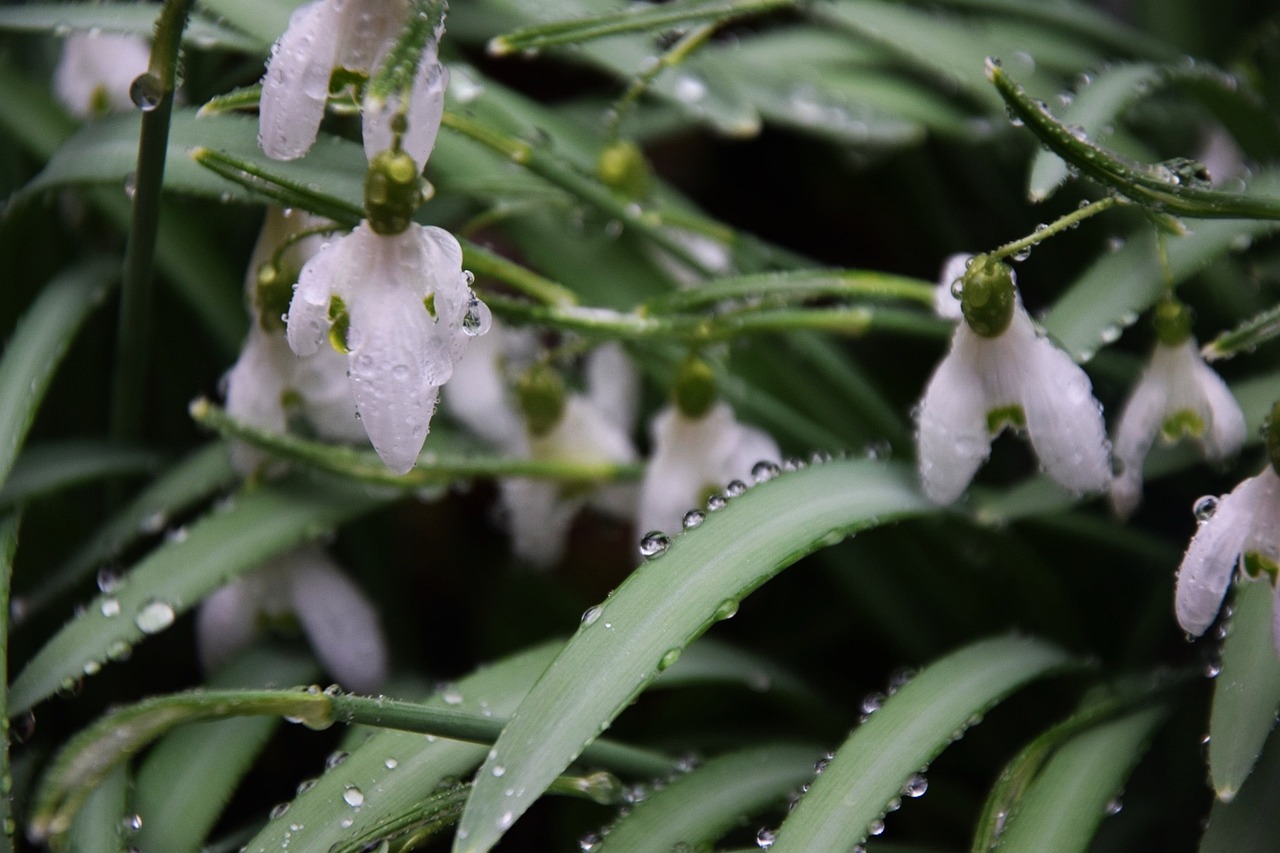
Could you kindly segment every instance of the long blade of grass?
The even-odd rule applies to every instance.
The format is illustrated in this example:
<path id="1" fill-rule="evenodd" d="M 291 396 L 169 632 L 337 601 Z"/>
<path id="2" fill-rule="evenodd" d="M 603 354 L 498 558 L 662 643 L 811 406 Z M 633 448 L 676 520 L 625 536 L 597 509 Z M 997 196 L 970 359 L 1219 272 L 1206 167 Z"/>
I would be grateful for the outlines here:
<path id="1" fill-rule="evenodd" d="M 13 469 L 0 492 L 0 508 L 12 506 L 69 487 L 106 478 L 153 473 L 162 463 L 162 455 L 144 448 L 122 446 L 104 441 L 66 441 L 29 447 L 16 461 Z"/>

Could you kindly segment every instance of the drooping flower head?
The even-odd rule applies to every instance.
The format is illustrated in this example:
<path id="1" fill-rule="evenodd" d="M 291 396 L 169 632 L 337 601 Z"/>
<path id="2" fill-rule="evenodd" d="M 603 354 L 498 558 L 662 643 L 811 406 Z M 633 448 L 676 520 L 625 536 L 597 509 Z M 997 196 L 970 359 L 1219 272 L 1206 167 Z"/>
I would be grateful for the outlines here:
<path id="1" fill-rule="evenodd" d="M 387 650 L 376 610 L 361 591 L 320 548 L 310 544 L 276 558 L 219 589 L 203 601 L 196 615 L 196 637 L 200 660 L 206 670 L 215 670 L 252 642 L 268 627 L 283 623 L 293 615 L 326 670 L 346 688 L 363 692 L 374 692 L 387 677 Z"/>
<path id="2" fill-rule="evenodd" d="M 294 352 L 305 357 L 316 353 L 327 337 L 336 349 L 346 354 L 351 387 L 361 420 L 376 451 L 391 470 L 402 474 L 412 468 L 424 442 L 436 404 L 439 387 L 449 380 L 455 364 L 470 339 L 487 331 L 491 318 L 488 308 L 475 297 L 462 266 L 462 251 L 456 239 L 446 230 L 409 221 L 422 198 L 416 163 L 405 152 L 393 149 L 374 157 L 366 184 L 367 218 L 352 232 L 326 246 L 304 266 L 288 312 L 288 342 Z"/>
<path id="3" fill-rule="evenodd" d="M 58 64 L 54 71 L 53 88 L 58 99 L 72 115 L 82 119 L 94 118 L 109 112 L 134 109 L 130 92 L 133 81 L 149 69 L 150 49 L 144 40 L 130 34 L 75 32 L 65 38 Z"/>
<path id="4" fill-rule="evenodd" d="M 1245 439 L 1246 429 L 1244 415 L 1225 383 L 1205 362 L 1191 333 L 1190 310 L 1175 300 L 1167 299 L 1156 308 L 1155 322 L 1158 340 L 1148 365 L 1131 394 L 1116 428 L 1113 454 L 1121 469 L 1111 485 L 1110 498 L 1116 513 L 1122 517 L 1130 515 L 1141 500 L 1143 461 L 1158 435 L 1167 444 L 1188 436 L 1201 444 L 1207 458 L 1218 462 L 1237 452 Z"/>
<path id="5" fill-rule="evenodd" d="M 1247 577 L 1268 580 L 1275 588 L 1280 569 L 1280 402 L 1273 407 L 1265 430 L 1269 460 L 1266 468 L 1257 475 L 1242 482 L 1229 494 L 1217 501 L 1215 511 L 1201 522 L 1185 553 L 1177 575 L 1175 606 L 1178 622 L 1190 635 L 1199 636 L 1213 623 L 1238 566 L 1242 567 Z M 1273 634 L 1280 653 L 1280 593 L 1276 593 L 1273 609 Z"/>
<path id="6" fill-rule="evenodd" d="M 642 533 L 653 531 L 673 532 L 681 530 L 683 517 L 689 510 L 702 506 L 710 493 L 719 493 L 732 480 L 750 481 L 754 466 L 761 461 L 780 463 L 782 453 L 773 438 L 761 430 L 737 422 L 729 405 L 717 399 L 710 367 L 702 359 L 690 358 L 681 366 L 675 385 L 672 403 L 657 414 L 650 425 L 654 449 L 642 479 L 637 530 Z"/>
<path id="7" fill-rule="evenodd" d="M 314 0 L 294 10 L 287 29 L 273 47 L 263 84 L 260 112 L 260 144 L 267 155 L 277 159 L 293 159 L 304 155 L 315 141 L 336 71 L 344 77 L 368 76 L 375 72 L 408 24 L 412 11 L 409 0 Z M 444 29 L 441 18 L 421 51 L 407 105 L 401 104 L 398 96 L 383 100 L 369 99 L 364 106 L 363 138 L 368 159 L 393 146 L 392 118 L 402 112 L 408 120 L 401 147 L 422 167 L 433 148 L 440 123 L 448 79 L 447 71 L 438 61 L 437 42 Z"/>
<path id="8" fill-rule="evenodd" d="M 1104 490 L 1111 480 L 1109 448 L 1099 406 L 1086 373 L 1039 331 L 1020 303 L 1011 268 L 997 260 L 981 255 L 969 263 L 962 279 L 960 302 L 964 321 L 956 326 L 950 350 L 929 381 L 917 412 L 918 461 L 924 492 L 936 504 L 949 504 L 960 496 L 989 454 L 993 438 L 1010 425 L 1025 431 L 1047 474 L 1074 494 Z"/>
<path id="9" fill-rule="evenodd" d="M 321 247 L 321 236 L 309 233 L 326 226 L 328 222 L 304 213 L 272 207 L 268 210 L 246 274 L 246 302 L 252 322 L 240 356 L 225 378 L 226 409 L 231 416 L 250 425 L 276 432 L 285 432 L 291 419 L 301 416 L 310 431 L 322 438 L 345 442 L 365 441 L 365 432 L 356 417 L 356 407 L 346 377 L 346 359 L 327 347 L 304 359 L 292 354 L 286 341 L 283 317 L 300 267 Z M 235 468 L 246 476 L 261 468 L 268 457 L 240 441 L 231 443 L 231 456 Z"/>

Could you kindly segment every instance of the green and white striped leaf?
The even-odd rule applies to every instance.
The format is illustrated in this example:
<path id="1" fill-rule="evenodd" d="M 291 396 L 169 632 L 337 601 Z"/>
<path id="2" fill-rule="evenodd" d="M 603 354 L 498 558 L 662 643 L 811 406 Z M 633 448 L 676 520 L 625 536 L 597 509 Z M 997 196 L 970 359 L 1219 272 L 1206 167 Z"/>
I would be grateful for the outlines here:
<path id="1" fill-rule="evenodd" d="M 914 474 L 900 466 L 866 460 L 843 460 L 813 466 L 761 484 L 709 516 L 701 527 L 675 538 L 660 556 L 639 567 L 611 597 L 585 615 L 581 627 L 523 703 L 480 770 L 458 832 L 455 850 L 487 851 L 555 778 L 661 671 L 677 661 L 683 649 L 716 621 L 734 613 L 741 599 L 803 555 L 858 530 L 924 511 L 927 505 L 917 489 Z"/>

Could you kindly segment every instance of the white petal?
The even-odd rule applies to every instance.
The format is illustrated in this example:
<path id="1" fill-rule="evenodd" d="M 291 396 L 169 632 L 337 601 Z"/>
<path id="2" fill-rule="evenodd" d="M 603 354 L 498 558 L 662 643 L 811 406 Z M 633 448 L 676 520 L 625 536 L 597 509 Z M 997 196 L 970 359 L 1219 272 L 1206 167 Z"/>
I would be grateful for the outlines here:
<path id="1" fill-rule="evenodd" d="M 260 104 L 259 142 L 266 155 L 278 159 L 294 159 L 306 153 L 314 143 L 324 112 L 341 29 L 341 5 L 323 0 L 314 0 L 291 13 L 288 27 L 273 48 L 264 79 Z"/>
<path id="2" fill-rule="evenodd" d="M 583 396 L 575 394 L 568 397 L 561 420 L 548 435 L 530 439 L 533 457 L 538 459 L 559 460 L 586 463 L 629 462 L 637 457 L 629 436 L 598 408 Z"/>
<path id="3" fill-rule="evenodd" d="M 1272 602 L 1273 610 L 1272 614 L 1273 624 L 1273 644 L 1276 646 L 1277 654 L 1280 654 L 1280 584 L 1273 585 L 1273 597 Z"/>
<path id="4" fill-rule="evenodd" d="M 614 341 L 595 348 L 587 358 L 585 366 L 585 378 L 588 397 L 594 406 L 622 430 L 629 433 L 634 423 L 640 400 L 640 378 L 624 348 Z"/>
<path id="5" fill-rule="evenodd" d="M 286 420 L 282 397 L 295 360 L 282 335 L 269 333 L 253 322 L 239 358 L 227 375 L 225 400 L 227 413 L 236 419 L 256 427 L 278 433 L 286 432 Z M 259 468 L 268 457 L 260 451 L 238 441 L 231 444 L 231 461 L 238 472 L 247 475 Z"/>
<path id="6" fill-rule="evenodd" d="M 53 79 L 54 94 L 73 116 L 83 119 L 94 117 L 97 107 L 104 105 L 111 110 L 124 111 L 135 108 L 129 92 L 135 78 L 147 71 L 150 63 L 150 50 L 146 42 L 136 36 L 124 34 L 75 32 L 66 37 Z"/>
<path id="7" fill-rule="evenodd" d="M 515 375 L 536 346 L 535 338 L 523 330 L 510 329 L 495 322 L 488 333 L 474 340 L 456 364 L 450 381 L 442 389 L 443 401 L 449 414 L 490 444 L 510 452 L 523 443 L 525 426 L 509 395 L 505 375 Z M 504 373 L 503 365 L 510 365 L 513 369 Z"/>
<path id="8" fill-rule="evenodd" d="M 918 462 L 923 489 L 927 497 L 936 504 L 948 504 L 956 500 L 965 490 L 979 467 L 990 454 L 990 437 L 987 425 L 987 413 L 997 402 L 989 399 L 974 359 L 986 342 L 979 340 L 963 322 L 956 329 L 950 351 L 939 365 L 927 386 L 919 407 L 917 419 Z"/>
<path id="9" fill-rule="evenodd" d="M 1110 450 L 1100 405 L 1094 397 L 1089 377 L 1069 356 L 1045 338 L 1033 337 L 1025 355 L 1026 363 L 1022 376 L 1021 403 L 1026 419 L 1028 436 L 1046 472 L 1068 491 L 1078 494 L 1105 490 L 1111 484 Z"/>
<path id="10" fill-rule="evenodd" d="M 432 329 L 432 344 L 438 356 L 435 360 L 440 371 L 436 384 L 444 384 L 451 374 L 453 366 L 477 334 L 464 329 L 463 322 L 474 295 L 469 285 L 469 280 L 462 268 L 462 251 L 455 237 L 446 230 L 432 226 L 414 226 L 413 231 L 417 238 L 412 244 L 412 251 L 417 253 L 415 262 L 418 266 L 417 285 L 424 288 L 423 295 L 433 294 L 437 321 Z"/>
<path id="11" fill-rule="evenodd" d="M 1143 374 L 1127 402 L 1116 427 L 1113 455 L 1120 465 L 1120 472 L 1112 483 L 1110 491 L 1111 502 L 1116 514 L 1122 518 L 1129 517 L 1141 501 L 1143 477 L 1143 462 L 1165 418 L 1166 389 L 1160 374 L 1148 368 Z"/>
<path id="12" fill-rule="evenodd" d="M 1280 564 L 1280 478 L 1269 464 L 1258 476 L 1246 482 L 1254 508 L 1254 515 L 1249 534 L 1241 549 L 1246 552 L 1255 552 L 1273 562 Z"/>
<path id="13" fill-rule="evenodd" d="M 512 537 L 512 549 L 516 555 L 538 567 L 546 567 L 560 561 L 574 519 L 582 505 L 582 499 L 564 499 L 560 494 L 560 487 L 555 483 L 518 478 L 500 480 L 499 486 L 508 529 Z"/>
<path id="14" fill-rule="evenodd" d="M 321 347 L 313 356 L 294 358 L 291 386 L 301 399 L 305 417 L 317 436 L 327 440 L 364 445 L 368 440 L 367 433 L 357 414 L 357 407 L 348 376 L 348 358 L 329 347 Z"/>
<path id="15" fill-rule="evenodd" d="M 320 251 L 303 266 L 291 300 L 287 317 L 287 338 L 290 348 L 300 356 L 313 355 L 325 340 L 330 326 L 329 307 L 347 252 L 346 243 L 352 235 L 347 235 Z"/>
<path id="16" fill-rule="evenodd" d="M 242 577 L 215 591 L 200 604 L 195 620 L 197 652 L 202 666 L 207 673 L 218 669 L 251 643 L 259 633 L 257 584 L 248 577 Z"/>
<path id="17" fill-rule="evenodd" d="M 1247 428 L 1243 412 L 1227 385 L 1217 373 L 1204 362 L 1197 351 L 1194 378 L 1204 401 L 1206 433 L 1203 440 L 1207 457 L 1214 460 L 1222 460 L 1235 454 L 1243 444 L 1247 435 Z"/>
<path id="18" fill-rule="evenodd" d="M 330 674 L 345 687 L 360 692 L 374 692 L 385 681 L 387 673 L 387 652 L 377 612 L 359 588 L 317 547 L 305 547 L 293 553 L 289 559 L 292 583 L 291 602 L 303 629 L 318 657 Z"/>
<path id="19" fill-rule="evenodd" d="M 449 75 L 447 68 L 437 62 L 434 48 L 425 52 L 418 68 L 410 95 L 407 116 L 407 130 L 401 140 L 403 150 L 422 168 L 426 163 L 434 147 L 442 118 Z M 378 105 L 367 98 L 364 107 L 362 131 L 366 156 L 371 159 L 380 152 L 389 149 L 392 143 L 391 121 L 401 108 L 399 97 L 392 97 Z"/>
<path id="20" fill-rule="evenodd" d="M 1178 623 L 1189 633 L 1198 637 L 1213 623 L 1254 522 L 1259 475 L 1243 482 L 1231 493 L 1220 500 L 1213 515 L 1200 524 L 1185 553 L 1177 575 L 1175 598 L 1175 606 Z"/>
<path id="21" fill-rule="evenodd" d="M 959 321 L 964 317 L 960 301 L 954 294 L 953 289 L 955 282 L 961 278 L 966 271 L 968 262 L 974 255 L 967 253 L 958 253 L 950 256 L 945 260 L 934 293 L 934 313 L 945 320 Z"/>

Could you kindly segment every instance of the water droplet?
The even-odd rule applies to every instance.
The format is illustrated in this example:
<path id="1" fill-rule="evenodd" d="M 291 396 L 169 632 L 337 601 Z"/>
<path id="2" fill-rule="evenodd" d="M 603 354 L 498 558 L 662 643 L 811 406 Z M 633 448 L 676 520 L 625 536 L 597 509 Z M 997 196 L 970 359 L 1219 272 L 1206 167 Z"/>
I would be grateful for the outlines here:
<path id="1" fill-rule="evenodd" d="M 1123 803 L 1119 796 L 1108 801 L 1104 808 L 1104 814 L 1108 816 L 1116 815 L 1122 811 L 1123 807 Z"/>
<path id="2" fill-rule="evenodd" d="M 347 804 L 353 808 L 359 808 L 363 805 L 365 798 L 363 792 L 354 785 L 345 789 L 342 798 Z"/>
<path id="3" fill-rule="evenodd" d="M 928 784 L 927 778 L 922 774 L 915 774 L 909 778 L 902 788 L 902 793 L 906 796 L 913 798 L 917 798 L 924 795 L 927 790 Z"/>
<path id="4" fill-rule="evenodd" d="M 658 664 L 658 671 L 664 671 L 677 662 L 681 656 L 682 650 L 678 648 L 672 648 L 663 654 Z"/>
<path id="5" fill-rule="evenodd" d="M 131 171 L 125 175 L 123 188 L 127 198 L 132 199 L 136 196 L 136 173 Z"/>
<path id="6" fill-rule="evenodd" d="M 602 613 L 602 608 L 598 605 L 590 608 L 584 612 L 581 621 L 582 626 L 589 626 L 595 623 Z"/>
<path id="7" fill-rule="evenodd" d="M 100 591 L 104 594 L 110 594 L 116 591 L 119 587 L 122 580 L 121 574 L 116 569 L 104 567 L 97 574 L 97 585 Z"/>
<path id="8" fill-rule="evenodd" d="M 1032 251 L 1031 247 L 1026 247 L 1012 254 L 1011 259 L 1016 262 L 1022 262 L 1027 260 L 1030 256 Z"/>
<path id="9" fill-rule="evenodd" d="M 337 750 L 328 755 L 325 762 L 325 770 L 332 770 L 346 761 L 348 757 L 348 753 L 341 750 Z"/>
<path id="10" fill-rule="evenodd" d="M 707 509 L 712 512 L 719 511 L 726 507 L 728 502 L 725 496 L 718 494 L 712 494 L 707 500 Z"/>
<path id="11" fill-rule="evenodd" d="M 313 778 L 304 780 L 298 784 L 296 791 L 296 795 L 300 796 L 311 790 L 316 785 L 317 780 Z"/>
<path id="12" fill-rule="evenodd" d="M 84 664 L 83 671 L 86 676 L 91 676 L 96 674 L 101 671 L 101 663 L 95 660 L 90 660 Z"/>
<path id="13" fill-rule="evenodd" d="M 455 706 L 460 705 L 463 701 L 463 697 L 460 691 L 455 687 L 451 685 L 441 690 L 441 699 L 447 705 Z"/>
<path id="14" fill-rule="evenodd" d="M 174 608 L 165 602 L 157 600 L 151 600 L 144 605 L 135 617 L 135 624 L 145 634 L 155 634 L 168 628 L 175 620 Z"/>
<path id="15" fill-rule="evenodd" d="M 595 850 L 601 842 L 601 836 L 595 833 L 589 833 L 582 836 L 579 840 L 579 849 L 585 853 Z"/>
<path id="16" fill-rule="evenodd" d="M 761 849 L 768 849 L 776 842 L 776 831 L 767 827 L 763 827 L 757 832 L 756 839 L 757 846 Z"/>
<path id="17" fill-rule="evenodd" d="M 777 477 L 779 473 L 779 466 L 774 462 L 767 460 L 760 460 L 752 468 L 751 473 L 752 477 L 756 483 L 762 483 Z"/>
<path id="18" fill-rule="evenodd" d="M 1193 513 L 1198 523 L 1203 523 L 1212 518 L 1218 508 L 1219 500 L 1216 496 L 1207 495 L 1199 498 L 1193 503 Z"/>
<path id="19" fill-rule="evenodd" d="M 492 314 L 487 305 L 473 295 L 469 299 L 462 321 L 462 329 L 465 334 L 473 337 L 485 334 L 489 331 L 492 323 Z"/>
<path id="20" fill-rule="evenodd" d="M 118 599 L 111 597 L 103 600 L 100 607 L 101 612 L 104 617 L 111 618 L 117 616 L 121 611 L 121 606 Z"/>
<path id="21" fill-rule="evenodd" d="M 670 538 L 662 531 L 651 531 L 642 538 L 639 545 L 639 552 L 641 557 L 647 559 L 655 558 L 663 554 L 670 545 Z"/>
<path id="22" fill-rule="evenodd" d="M 883 705 L 885 697 L 882 693 L 874 692 L 865 697 L 862 702 L 860 707 L 863 714 L 870 715 L 879 710 Z"/>
<path id="23" fill-rule="evenodd" d="M 717 608 L 714 614 L 714 618 L 718 621 L 729 619 L 737 614 L 739 607 L 739 602 L 735 599 L 725 599 Z"/>
<path id="24" fill-rule="evenodd" d="M 141 830 L 143 823 L 142 817 L 136 813 L 127 815 L 121 819 L 120 826 L 120 831 L 126 835 L 131 835 L 136 833 Z"/>
<path id="25" fill-rule="evenodd" d="M 269 813 L 269 818 L 275 820 L 283 817 L 290 809 L 291 803 L 287 801 L 278 804 L 271 809 Z"/>
<path id="26" fill-rule="evenodd" d="M 389 770 L 397 769 L 398 763 L 397 759 L 393 758 L 387 758 L 384 762 L 384 767 Z"/>
<path id="27" fill-rule="evenodd" d="M 685 513 L 682 519 L 682 527 L 686 530 L 690 530 L 698 527 L 706 520 L 706 515 L 702 510 L 694 509 Z"/>
<path id="28" fill-rule="evenodd" d="M 504 765 L 496 764 L 491 768 L 491 772 L 494 777 L 501 777 L 505 775 L 506 769 Z"/>
<path id="29" fill-rule="evenodd" d="M 747 490 L 746 484 L 740 480 L 732 480 L 726 487 L 726 495 L 731 498 L 742 496 Z"/>
<path id="30" fill-rule="evenodd" d="M 691 75 L 681 75 L 674 84 L 674 92 L 677 98 L 685 103 L 692 103 L 700 100 L 706 95 L 707 87 L 700 79 Z"/>
<path id="31" fill-rule="evenodd" d="M 883 819 L 877 818 L 868 825 L 868 834 L 872 836 L 878 836 L 884 833 L 885 827 Z"/>
<path id="32" fill-rule="evenodd" d="M 130 85 L 129 95 L 134 104 L 144 112 L 151 112 L 159 106 L 163 96 L 163 85 L 159 78 L 150 72 L 146 72 L 135 78 Z"/>
<path id="33" fill-rule="evenodd" d="M 499 829 L 504 831 L 508 829 L 513 825 L 515 818 L 514 812 L 508 811 L 502 814 L 499 819 L 498 824 Z"/>

